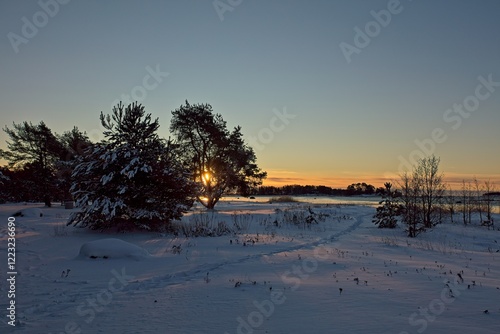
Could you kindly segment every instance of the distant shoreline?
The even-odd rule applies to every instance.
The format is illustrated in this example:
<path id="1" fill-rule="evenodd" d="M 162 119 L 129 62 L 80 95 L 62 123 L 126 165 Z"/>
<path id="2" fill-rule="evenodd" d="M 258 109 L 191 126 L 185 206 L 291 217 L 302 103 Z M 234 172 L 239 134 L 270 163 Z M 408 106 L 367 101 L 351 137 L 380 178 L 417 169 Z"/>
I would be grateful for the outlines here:
<path id="1" fill-rule="evenodd" d="M 336 204 L 359 205 L 378 206 L 382 196 L 378 195 L 354 195 L 350 196 L 330 195 L 324 195 L 309 194 L 305 195 L 287 195 L 298 201 L 296 203 L 325 204 Z M 260 203 L 265 203 L 271 199 L 282 195 L 255 195 L 250 197 L 246 197 L 235 195 L 229 195 L 220 199 L 225 202 L 236 201 L 244 201 Z M 496 209 L 500 207 L 500 196 L 494 196 L 492 199 L 492 206 L 496 212 Z M 461 195 L 453 195 L 456 204 L 460 206 Z M 449 196 L 443 196 L 446 198 Z"/>

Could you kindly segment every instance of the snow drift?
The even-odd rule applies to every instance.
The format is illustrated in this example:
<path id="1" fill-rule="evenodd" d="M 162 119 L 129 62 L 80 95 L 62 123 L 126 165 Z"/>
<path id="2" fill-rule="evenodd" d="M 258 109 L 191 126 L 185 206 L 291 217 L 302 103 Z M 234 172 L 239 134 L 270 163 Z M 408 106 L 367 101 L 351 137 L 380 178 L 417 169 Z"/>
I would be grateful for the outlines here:
<path id="1" fill-rule="evenodd" d="M 37 208 L 27 208 L 18 211 L 13 214 L 13 216 L 18 217 L 28 217 L 32 218 L 37 217 L 43 217 L 43 212 L 41 209 Z"/>
<path id="2" fill-rule="evenodd" d="M 117 259 L 130 258 L 138 260 L 149 257 L 150 256 L 147 251 L 140 247 L 122 240 L 113 238 L 108 238 L 89 242 L 86 243 L 81 246 L 78 258 L 88 258 L 95 259 L 99 258 L 108 259 Z"/>

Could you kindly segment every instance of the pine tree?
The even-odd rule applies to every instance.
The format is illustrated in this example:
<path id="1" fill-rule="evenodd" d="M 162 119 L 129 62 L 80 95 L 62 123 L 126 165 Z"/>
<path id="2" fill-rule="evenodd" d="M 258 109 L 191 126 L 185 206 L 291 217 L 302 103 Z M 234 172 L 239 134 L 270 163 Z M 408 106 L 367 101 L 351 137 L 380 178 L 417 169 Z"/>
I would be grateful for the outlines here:
<path id="1" fill-rule="evenodd" d="M 160 138 L 156 133 L 159 127 L 158 119 L 152 120 L 150 114 L 146 114 L 143 106 L 136 103 L 124 107 L 120 102 L 113 110 L 112 116 L 101 113 L 100 120 L 105 129 L 103 141 L 88 148 L 86 153 L 79 157 L 79 162 L 72 175 L 74 180 L 71 190 L 77 204 L 82 210 L 71 215 L 68 225 L 85 226 L 95 229 L 117 228 L 121 230 L 132 229 L 167 230 L 171 220 L 179 218 L 193 205 L 194 183 L 190 181 L 188 172 L 179 165 L 174 145 Z"/>
<path id="2" fill-rule="evenodd" d="M 392 189 L 392 185 L 389 181 L 384 184 L 385 188 L 384 190 L 383 199 L 378 203 L 382 206 L 377 207 L 376 212 L 373 218 L 372 222 L 380 228 L 395 228 L 397 225 L 397 217 L 401 211 L 401 207 L 397 200 L 396 193 Z"/>
<path id="3" fill-rule="evenodd" d="M 256 165 L 256 156 L 252 148 L 245 144 L 239 125 L 231 133 L 227 128 L 225 122 L 220 114 L 214 114 L 211 105 L 207 104 L 190 105 L 186 100 L 186 104 L 172 112 L 173 117 L 170 128 L 182 150 L 182 159 L 184 163 L 191 172 L 192 180 L 198 184 L 199 190 L 197 197 L 200 203 L 209 209 L 213 209 L 223 195 L 232 190 L 237 190 L 245 197 L 261 183 L 267 174 Z"/>
<path id="4" fill-rule="evenodd" d="M 70 190 L 72 181 L 71 176 L 78 162 L 78 157 L 84 154 L 85 150 L 91 146 L 92 144 L 86 133 L 81 131 L 75 126 L 71 131 L 67 131 L 58 137 L 63 149 L 60 160 L 56 164 L 56 177 L 57 187 L 59 190 L 59 197 L 65 201 L 72 201 L 72 198 Z"/>

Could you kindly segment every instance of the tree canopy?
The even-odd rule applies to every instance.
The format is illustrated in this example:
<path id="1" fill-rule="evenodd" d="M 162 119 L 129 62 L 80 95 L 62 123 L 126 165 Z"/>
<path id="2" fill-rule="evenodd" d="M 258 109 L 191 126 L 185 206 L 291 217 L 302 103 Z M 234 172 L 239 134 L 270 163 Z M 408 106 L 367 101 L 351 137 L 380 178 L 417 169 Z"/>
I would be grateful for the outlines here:
<path id="1" fill-rule="evenodd" d="M 73 214 L 68 223 L 78 226 L 86 226 L 96 229 L 110 229 L 108 228 L 163 230 L 168 228 L 171 219 L 177 219 L 192 206 L 194 199 L 194 183 L 190 180 L 188 172 L 179 164 L 174 145 L 158 136 L 156 132 L 159 126 L 158 119 L 151 120 L 151 114 L 146 114 L 143 106 L 136 103 L 124 107 L 121 103 L 113 108 L 112 116 L 101 113 L 100 119 L 103 126 L 105 139 L 91 147 L 88 152 L 79 158 L 79 162 L 73 173 L 74 182 L 71 191 L 82 211 Z"/>
<path id="2" fill-rule="evenodd" d="M 10 139 L 7 143 L 8 151 L 0 151 L 1 157 L 7 160 L 10 168 L 17 169 L 24 169 L 29 172 L 26 181 L 32 183 L 32 191 L 38 196 L 43 197 L 43 200 L 47 206 L 51 206 L 51 199 L 56 191 L 55 184 L 55 177 L 56 163 L 64 153 L 64 148 L 57 138 L 42 120 L 37 126 L 27 121 L 17 124 L 13 123 L 12 128 L 6 127 L 2 130 L 6 132 Z"/>
<path id="3" fill-rule="evenodd" d="M 214 114 L 211 104 L 190 104 L 188 101 L 172 112 L 173 117 L 171 121 L 170 130 L 181 149 L 181 157 L 183 162 L 191 172 L 192 180 L 199 184 L 198 201 L 211 210 L 223 195 L 232 190 L 236 190 L 244 195 L 249 194 L 256 186 L 260 185 L 267 174 L 256 165 L 256 156 L 252 148 L 244 142 L 241 127 L 237 126 L 231 131 L 227 130 L 227 125 L 220 114 Z"/>

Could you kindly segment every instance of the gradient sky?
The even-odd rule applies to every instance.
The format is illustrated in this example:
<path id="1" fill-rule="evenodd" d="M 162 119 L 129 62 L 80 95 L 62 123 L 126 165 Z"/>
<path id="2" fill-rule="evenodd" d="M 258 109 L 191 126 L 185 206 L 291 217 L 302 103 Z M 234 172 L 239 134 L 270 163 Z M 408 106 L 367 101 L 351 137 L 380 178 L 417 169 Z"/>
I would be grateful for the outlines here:
<path id="1" fill-rule="evenodd" d="M 160 119 L 160 135 L 167 137 L 172 112 L 187 100 L 191 103 L 210 103 L 216 113 L 221 113 L 230 126 L 241 125 L 245 136 L 255 149 L 259 165 L 270 174 L 265 184 L 311 184 L 344 187 L 353 182 L 367 182 L 380 186 L 401 171 L 402 161 L 431 152 L 441 157 L 441 169 L 450 181 L 473 177 L 495 180 L 500 186 L 500 83 L 500 19 L 500 1 L 421 0 L 380 1 L 219 0 L 229 10 L 217 12 L 213 0 L 141 1 L 93 1 L 73 0 L 58 6 L 57 13 L 43 14 L 41 3 L 49 3 L 49 11 L 56 11 L 55 0 L 28 1 L 0 0 L 0 127 L 27 120 L 36 123 L 42 120 L 55 132 L 62 133 L 76 125 L 95 141 L 103 138 L 98 116 L 100 112 L 110 113 L 112 104 L 124 94 L 136 96 L 149 112 Z M 340 44 L 359 48 L 347 61 Z M 454 112 L 454 105 L 465 104 L 473 111 Z M 163 73 L 157 83 L 148 73 L 157 69 Z M 355 35 L 369 28 L 369 41 Z M 6 134 L 0 131 L 0 147 L 5 148 Z M 27 26 L 35 22 L 40 26 L 35 33 Z M 488 87 L 478 87 L 485 80 L 495 82 Z M 372 11 L 379 13 L 382 24 L 376 22 Z M 417 147 L 416 140 L 425 142 L 424 149 Z M 393 12 L 389 20 L 386 14 L 388 7 Z M 291 115 L 283 120 L 275 115 Z"/>

